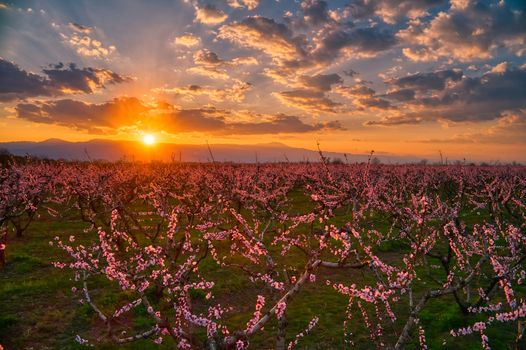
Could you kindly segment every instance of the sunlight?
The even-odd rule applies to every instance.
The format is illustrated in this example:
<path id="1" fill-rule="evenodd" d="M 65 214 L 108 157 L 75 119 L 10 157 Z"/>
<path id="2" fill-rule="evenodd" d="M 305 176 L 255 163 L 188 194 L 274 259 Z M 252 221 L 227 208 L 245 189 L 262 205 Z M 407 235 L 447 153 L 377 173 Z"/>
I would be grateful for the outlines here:
<path id="1" fill-rule="evenodd" d="M 156 139 L 154 135 L 150 134 L 145 134 L 142 139 L 142 142 L 146 145 L 150 146 L 155 144 L 156 143 Z"/>

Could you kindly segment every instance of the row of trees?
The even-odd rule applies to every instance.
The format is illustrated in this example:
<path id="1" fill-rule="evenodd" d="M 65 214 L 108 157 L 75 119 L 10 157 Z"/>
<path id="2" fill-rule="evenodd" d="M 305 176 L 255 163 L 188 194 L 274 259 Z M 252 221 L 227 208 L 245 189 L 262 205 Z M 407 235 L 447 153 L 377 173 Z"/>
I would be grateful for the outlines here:
<path id="1" fill-rule="evenodd" d="M 524 263 L 526 256 L 526 172 L 524 167 L 513 166 L 489 167 L 359 164 L 330 164 L 326 160 L 322 163 L 249 165 L 203 164 L 27 164 L 3 169 L 1 175 L 0 227 L 4 230 L 3 254 L 10 225 L 21 235 L 39 209 L 55 216 L 77 216 L 87 223 L 86 230 L 75 236 L 58 237 L 51 243 L 65 251 L 70 258 L 55 263 L 55 267 L 72 270 L 75 277 L 75 295 L 91 307 L 106 330 L 107 339 L 119 344 L 147 338 L 159 343 L 170 337 L 182 349 L 248 349 L 254 335 L 275 330 L 275 349 L 293 349 L 310 332 L 315 332 L 319 314 L 312 314 L 312 320 L 299 335 L 286 332 L 295 321 L 286 310 L 293 299 L 300 303 L 304 289 L 317 285 L 332 289 L 348 301 L 341 313 L 346 316 L 341 329 L 349 346 L 356 341 L 352 334 L 359 326 L 367 329 L 371 343 L 378 348 L 402 349 L 411 343 L 426 348 L 426 331 L 419 316 L 433 300 L 444 299 L 456 303 L 458 311 L 478 321 L 450 331 L 453 337 L 478 333 L 482 347 L 490 348 L 486 329 L 497 323 L 506 322 L 517 327 L 516 344 L 522 343 L 526 305 L 521 286 L 526 275 Z M 99 305 L 91 280 L 102 277 L 125 293 L 128 301 L 111 307 Z M 228 273 L 243 275 L 252 293 L 249 298 L 230 300 L 223 295 L 219 286 Z M 150 320 L 150 326 L 135 333 L 119 321 L 135 308 L 145 308 Z M 241 327 L 233 327 L 230 319 L 251 309 L 252 317 Z M 79 335 L 77 340 L 82 343 L 91 342 Z"/>

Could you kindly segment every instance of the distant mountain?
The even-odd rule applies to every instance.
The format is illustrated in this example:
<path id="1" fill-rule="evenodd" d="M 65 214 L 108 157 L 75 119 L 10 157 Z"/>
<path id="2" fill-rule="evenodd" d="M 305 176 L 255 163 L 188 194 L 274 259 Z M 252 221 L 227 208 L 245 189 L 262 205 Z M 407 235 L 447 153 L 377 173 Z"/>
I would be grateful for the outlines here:
<path id="1" fill-rule="evenodd" d="M 10 153 L 21 156 L 28 155 L 44 158 L 72 160 L 105 160 L 109 161 L 128 160 L 148 161 L 152 160 L 167 161 L 200 162 L 216 161 L 227 161 L 244 163 L 255 162 L 276 162 L 289 161 L 293 162 L 306 161 L 318 161 L 320 157 L 317 151 L 301 148 L 290 147 L 284 144 L 275 142 L 271 143 L 251 145 L 222 144 L 206 145 L 196 145 L 161 143 L 148 147 L 141 142 L 129 141 L 99 140 L 92 140 L 84 142 L 70 142 L 58 139 L 51 139 L 41 142 L 8 142 L 0 143 L 0 148 L 7 149 Z M 391 163 L 414 162 L 420 159 L 416 157 L 401 157 L 389 155 L 374 155 L 381 161 L 385 163 Z M 353 162 L 367 161 L 369 154 L 347 154 L 348 161 Z M 344 153 L 324 152 L 324 156 L 333 160 L 338 159 L 345 161 Z"/>

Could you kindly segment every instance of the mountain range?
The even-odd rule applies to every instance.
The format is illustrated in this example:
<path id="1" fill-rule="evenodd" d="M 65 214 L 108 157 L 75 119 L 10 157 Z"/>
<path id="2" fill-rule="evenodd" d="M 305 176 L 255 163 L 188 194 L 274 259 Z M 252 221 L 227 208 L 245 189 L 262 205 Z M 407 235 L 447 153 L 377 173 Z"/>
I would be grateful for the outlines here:
<path id="1" fill-rule="evenodd" d="M 150 146 L 145 146 L 142 142 L 132 141 L 103 140 L 99 139 L 80 142 L 71 142 L 58 139 L 50 139 L 40 142 L 21 141 L 0 143 L 0 149 L 4 149 L 15 155 L 22 156 L 28 155 L 42 158 L 86 161 L 91 160 L 101 160 L 112 161 L 125 160 L 148 161 L 176 161 L 191 162 L 226 161 L 242 163 L 263 162 L 279 162 L 320 161 L 319 151 L 302 148 L 291 147 L 281 143 L 270 143 L 250 145 L 224 144 L 202 144 L 198 145 L 190 144 L 182 144 L 160 143 Z M 366 162 L 371 155 L 330 152 L 323 152 L 324 156 L 333 160 L 338 160 L 353 162 Z M 417 157 L 375 154 L 375 158 L 384 163 L 395 163 L 416 162 L 422 159 Z"/>

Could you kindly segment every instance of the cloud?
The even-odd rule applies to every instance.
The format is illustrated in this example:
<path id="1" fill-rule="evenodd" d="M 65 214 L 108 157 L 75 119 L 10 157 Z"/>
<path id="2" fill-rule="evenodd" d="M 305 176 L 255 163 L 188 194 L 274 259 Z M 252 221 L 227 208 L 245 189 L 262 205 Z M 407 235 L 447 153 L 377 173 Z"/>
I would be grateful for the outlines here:
<path id="1" fill-rule="evenodd" d="M 227 2 L 230 7 L 235 8 L 241 8 L 245 7 L 249 10 L 253 10 L 257 7 L 258 7 L 260 1 L 258 0 L 228 0 Z"/>
<path id="2" fill-rule="evenodd" d="M 359 110 L 372 109 L 376 109 L 385 110 L 395 108 L 388 100 L 373 96 L 371 97 L 357 99 L 355 103 L 357 106 Z"/>
<path id="3" fill-rule="evenodd" d="M 317 114 L 325 112 L 335 113 L 341 110 L 341 104 L 332 100 L 327 94 L 338 87 L 343 83 L 343 79 L 336 73 L 328 74 L 318 74 L 311 76 L 307 75 L 287 76 L 287 74 L 281 74 L 280 71 L 266 70 L 265 74 L 270 77 L 275 81 L 287 86 L 294 88 L 294 90 L 281 92 L 277 92 L 271 93 L 285 105 L 291 107 L 296 108 L 311 113 Z"/>
<path id="4" fill-rule="evenodd" d="M 240 66 L 253 65 L 258 65 L 258 60 L 254 57 L 249 56 L 245 57 L 238 57 L 230 60 L 222 59 L 215 53 L 206 49 L 197 51 L 194 55 L 194 63 L 197 65 L 186 70 L 187 72 L 217 79 L 228 80 L 231 76 L 227 73 L 226 68 L 236 68 Z"/>
<path id="5" fill-rule="evenodd" d="M 92 27 L 81 25 L 79 24 L 74 22 L 70 22 L 68 25 L 73 31 L 85 34 L 89 34 L 92 33 L 93 29 Z"/>
<path id="6" fill-rule="evenodd" d="M 394 90 L 389 92 L 381 96 L 389 100 L 393 100 L 395 101 L 402 102 L 414 100 L 416 92 L 412 89 L 402 89 L 398 90 Z"/>
<path id="7" fill-rule="evenodd" d="M 322 28 L 318 30 L 310 31 L 311 35 L 303 34 L 296 35 L 291 28 L 298 26 L 297 18 L 286 19 L 286 23 L 278 23 L 274 19 L 258 16 L 248 17 L 243 20 L 223 25 L 219 30 L 218 38 L 228 40 L 241 46 L 262 51 L 273 59 L 272 64 L 289 77 L 314 67 L 325 67 L 342 57 L 342 53 L 347 57 L 373 57 L 396 46 L 398 40 L 392 31 L 374 26 L 356 28 L 346 23 L 340 23 L 332 18 L 330 9 L 325 15 L 323 11 L 327 11 L 326 4 L 321 1 L 310 1 L 302 3 L 303 11 L 307 11 L 308 15 L 301 17 L 301 21 L 310 21 L 301 25 L 308 26 L 318 24 Z M 326 9 L 319 13 L 313 10 L 319 8 Z M 322 27 L 321 22 L 327 22 Z M 269 70 L 277 71 L 275 67 Z"/>
<path id="8" fill-rule="evenodd" d="M 433 114 L 445 119 L 453 121 L 461 121 L 470 120 L 474 121 L 495 119 L 501 117 L 505 111 L 513 111 L 526 107 L 526 87 L 523 82 L 526 81 L 526 69 L 522 68 L 509 68 L 505 71 L 496 73 L 490 72 L 478 77 L 465 77 L 457 84 L 444 90 L 442 94 L 436 98 L 422 99 L 421 102 L 424 106 L 429 106 Z"/>
<path id="9" fill-rule="evenodd" d="M 335 88 L 335 92 L 347 98 L 352 99 L 375 96 L 376 92 L 375 90 L 365 85 L 362 84 L 358 84 L 353 86 L 342 86 Z"/>
<path id="10" fill-rule="evenodd" d="M 106 69 L 88 68 L 79 68 L 74 64 L 65 65 L 61 63 L 43 69 L 44 76 L 28 72 L 24 70 L 14 63 L 0 58 L 0 101 L 10 101 L 32 97 L 41 96 L 58 96 L 67 94 L 84 93 L 90 94 L 96 91 L 104 88 L 109 84 L 117 84 L 130 81 L 131 79 Z"/>
<path id="11" fill-rule="evenodd" d="M 101 41 L 100 36 L 104 37 L 102 31 L 98 28 L 79 24 L 75 22 L 69 22 L 66 27 L 53 22 L 51 22 L 51 27 L 56 30 L 64 43 L 74 49 L 78 55 L 91 58 L 107 60 L 118 51 L 115 45 L 106 45 Z"/>
<path id="12" fill-rule="evenodd" d="M 133 97 L 122 97 L 100 104 L 94 104 L 68 99 L 53 101 L 39 101 L 31 103 L 19 103 L 15 108 L 17 118 L 39 123 L 54 124 L 94 133 L 114 133 L 123 128 L 142 128 L 146 126 L 150 129 L 171 133 L 196 132 L 221 135 L 236 135 L 295 133 L 303 133 L 327 130 L 344 130 L 339 121 L 320 122 L 312 124 L 306 123 L 296 116 L 281 114 L 272 115 L 258 114 L 242 111 L 223 110 L 210 107 L 191 109 L 178 108 L 167 103 L 147 104 Z"/>
<path id="13" fill-rule="evenodd" d="M 198 65 L 210 67 L 230 67 L 242 65 L 256 65 L 259 63 L 257 59 L 251 56 L 243 57 L 239 57 L 229 60 L 221 59 L 216 53 L 206 49 L 197 51 L 194 55 L 194 62 Z"/>
<path id="14" fill-rule="evenodd" d="M 197 46 L 201 43 L 201 39 L 198 37 L 190 33 L 186 33 L 182 35 L 175 38 L 173 42 L 174 45 L 178 45 L 188 47 L 193 47 Z"/>
<path id="15" fill-rule="evenodd" d="M 520 144 L 524 143 L 524 136 L 526 132 L 526 111 L 520 111 L 517 113 L 513 113 L 507 114 L 500 118 L 492 125 L 480 131 L 476 132 L 459 133 L 447 138 L 435 138 L 418 140 L 417 142 L 435 144 L 439 143 L 446 144 L 479 144 L 483 143 L 504 144 Z"/>
<path id="16" fill-rule="evenodd" d="M 194 62 L 197 64 L 207 66 L 221 66 L 225 64 L 225 61 L 219 58 L 219 56 L 215 53 L 206 49 L 202 50 L 200 50 L 194 54 Z"/>
<path id="17" fill-rule="evenodd" d="M 108 84 L 117 84 L 131 81 L 131 78 L 123 76 L 106 69 L 100 69 L 88 67 L 86 68 L 79 68 L 74 64 L 64 65 L 63 62 L 42 70 L 48 77 L 51 85 L 62 91 L 69 91 L 73 93 L 92 93 L 99 89 L 104 88 Z"/>
<path id="18" fill-rule="evenodd" d="M 340 109 L 341 103 L 335 102 L 326 96 L 324 92 L 315 90 L 305 89 L 298 89 L 296 90 L 272 93 L 286 106 L 297 108 L 307 112 L 320 113 L 326 112 L 335 113 Z"/>
<path id="19" fill-rule="evenodd" d="M 73 23 L 69 23 L 68 27 L 71 30 L 69 34 L 59 33 L 59 34 L 66 44 L 74 48 L 77 53 L 82 56 L 95 58 L 99 59 L 103 59 L 107 58 L 116 52 L 116 48 L 114 45 L 104 46 L 102 42 L 90 36 L 93 30 L 93 28 Z"/>
<path id="20" fill-rule="evenodd" d="M 352 18 L 356 19 L 360 19 L 372 16 L 376 16 L 380 18 L 385 22 L 389 24 L 394 24 L 404 18 L 417 18 L 427 15 L 429 10 L 435 7 L 443 5 L 448 2 L 445 0 L 400 0 L 396 1 L 386 0 L 351 0 L 347 8 Z"/>
<path id="21" fill-rule="evenodd" d="M 260 50 L 272 57 L 281 60 L 295 60 L 301 58 L 306 54 L 304 48 L 305 42 L 303 37 L 295 37 L 292 31 L 284 24 L 278 23 L 271 19 L 263 17 L 248 17 L 240 22 L 235 22 L 222 26 L 219 30 L 218 38 L 228 40 L 242 46 Z"/>
<path id="22" fill-rule="evenodd" d="M 50 101 L 39 101 L 31 103 L 19 103 L 15 108 L 17 118 L 39 123 L 60 125 L 80 130 L 84 130 L 99 133 L 106 129 L 114 129 L 135 124 L 139 120 L 145 117 L 149 109 L 138 99 L 131 97 L 123 97 L 99 104 L 93 104 L 75 100 L 69 99 Z"/>
<path id="23" fill-rule="evenodd" d="M 190 85 L 185 87 L 165 88 L 155 89 L 154 92 L 161 93 L 173 94 L 180 96 L 184 99 L 192 99 L 198 96 L 207 96 L 212 100 L 218 102 L 230 101 L 235 102 L 242 102 L 245 98 L 246 93 L 252 88 L 251 84 L 238 81 L 233 86 L 226 88 L 214 88 L 206 86 L 194 85 Z"/>
<path id="24" fill-rule="evenodd" d="M 347 75 L 345 76 L 353 77 L 359 74 L 359 73 L 353 70 L 354 69 L 351 69 L 347 70 L 343 70 L 343 74 Z"/>
<path id="25" fill-rule="evenodd" d="M 165 127 L 167 132 L 175 133 L 184 132 L 201 132 L 224 135 L 276 134 L 287 133 L 302 133 L 332 129 L 333 130 L 341 130 L 343 129 L 340 123 L 336 121 L 324 123 L 308 124 L 302 121 L 299 117 L 282 114 L 274 115 L 249 115 L 248 117 L 259 121 L 251 121 L 237 122 L 227 121 L 222 115 L 226 113 L 220 110 L 212 109 L 185 109 L 176 111 L 164 117 L 168 123 Z"/>
<path id="26" fill-rule="evenodd" d="M 442 80 L 436 80 L 437 75 L 444 77 L 444 71 L 418 75 L 418 79 L 413 75 L 388 82 L 393 85 L 412 88 L 416 96 L 412 99 L 400 99 L 401 89 L 387 94 L 383 97 L 393 100 L 404 101 L 398 107 L 401 114 L 385 118 L 378 122 L 372 122 L 367 125 L 394 125 L 419 123 L 425 121 L 441 121 L 457 123 L 464 122 L 478 122 L 494 120 L 498 119 L 509 113 L 517 113 L 526 108 L 526 67 L 515 67 L 499 64 L 490 71 L 479 76 L 471 77 L 466 76 L 457 71 L 455 78 L 446 83 Z M 399 80 L 409 78 L 409 80 Z"/>
<path id="27" fill-rule="evenodd" d="M 389 84 L 401 88 L 411 88 L 419 90 L 442 90 L 445 88 L 448 81 L 457 82 L 463 77 L 463 71 L 456 69 L 444 70 L 426 73 L 418 73 L 395 79 L 393 79 L 387 82 Z"/>
<path id="28" fill-rule="evenodd" d="M 384 117 L 379 120 L 375 121 L 368 121 L 364 123 L 364 125 L 371 126 L 389 126 L 410 125 L 419 124 L 424 120 L 420 117 L 416 116 L 407 116 L 401 115 L 403 116 Z"/>
<path id="29" fill-rule="evenodd" d="M 350 25 L 350 22 L 348 21 L 349 13 L 346 8 L 332 8 L 328 5 L 332 2 L 321 0 L 305 0 L 300 2 L 299 10 L 295 13 L 288 11 L 283 16 L 284 20 L 291 28 L 306 32 L 322 28 L 342 26 L 346 27 Z"/>
<path id="30" fill-rule="evenodd" d="M 509 66 L 508 62 L 504 61 L 505 62 L 502 62 L 493 67 L 492 66 L 491 73 L 504 73 L 508 70 Z"/>
<path id="31" fill-rule="evenodd" d="M 397 43 L 397 39 L 393 33 L 389 30 L 376 27 L 359 28 L 350 30 L 344 30 L 339 27 L 325 31 L 318 39 L 316 47 L 311 53 L 311 59 L 319 63 L 328 63 L 332 62 L 339 57 L 342 50 L 347 50 L 348 56 L 361 57 L 374 57 L 379 53 L 393 48 Z"/>
<path id="32" fill-rule="evenodd" d="M 361 111 L 368 110 L 386 110 L 395 108 L 389 101 L 385 99 L 378 95 L 375 90 L 367 86 L 362 83 L 352 86 L 339 86 L 334 89 L 334 93 L 335 92 L 346 98 L 351 100 L 356 109 Z"/>
<path id="33" fill-rule="evenodd" d="M 297 108 L 310 113 L 321 113 L 326 112 L 335 113 L 350 109 L 343 107 L 342 103 L 333 101 L 328 95 L 329 92 L 336 93 L 352 101 L 354 108 L 358 110 L 384 110 L 396 108 L 386 99 L 377 95 L 375 90 L 362 83 L 352 86 L 344 86 L 342 78 L 337 74 L 318 74 L 313 76 L 301 75 L 294 81 L 284 81 L 289 86 L 296 87 L 296 89 L 291 91 L 277 92 L 273 93 L 282 103 L 290 107 Z M 275 73 L 276 79 L 280 79 L 278 72 L 267 71 L 266 73 L 272 77 Z"/>
<path id="34" fill-rule="evenodd" d="M 333 21 L 328 12 L 328 6 L 327 2 L 318 0 L 305 0 L 300 5 L 304 15 L 305 22 L 311 25 L 315 26 Z"/>
<path id="35" fill-rule="evenodd" d="M 0 101 L 8 101 L 41 95 L 48 96 L 54 93 L 54 89 L 50 89 L 49 85 L 46 79 L 39 75 L 25 71 L 12 62 L 0 58 Z"/>
<path id="36" fill-rule="evenodd" d="M 319 74 L 312 76 L 308 76 L 304 75 L 300 77 L 299 81 L 302 86 L 309 89 L 313 89 L 319 91 L 330 91 L 333 85 L 339 84 L 343 83 L 343 79 L 337 74 L 334 73 L 325 75 L 323 74 Z"/>
<path id="37" fill-rule="evenodd" d="M 218 9 L 213 5 L 208 4 L 202 7 L 196 7 L 195 18 L 196 21 L 204 24 L 211 25 L 217 25 L 225 21 L 229 17 L 224 12 Z"/>
<path id="38" fill-rule="evenodd" d="M 512 2 L 487 3 L 479 1 L 455 1 L 447 12 L 439 12 L 431 21 L 427 22 L 417 19 L 410 22 L 408 27 L 399 31 L 398 36 L 405 44 L 403 51 L 404 55 L 414 61 L 430 61 L 442 58 L 453 58 L 465 62 L 475 60 L 490 59 L 499 48 L 504 48 L 510 53 L 521 57 L 526 51 L 526 7 L 524 3 L 514 8 Z"/>
<path id="39" fill-rule="evenodd" d="M 229 80 L 230 78 L 229 74 L 225 71 L 223 70 L 219 70 L 213 67 L 198 66 L 194 66 L 194 67 L 189 68 L 185 71 L 188 73 L 199 75 L 213 79 Z"/>

